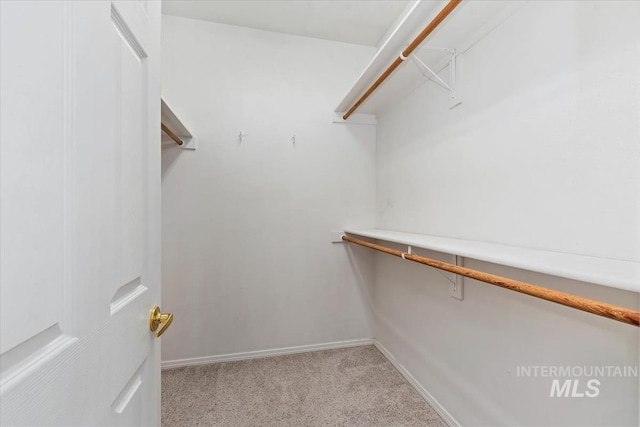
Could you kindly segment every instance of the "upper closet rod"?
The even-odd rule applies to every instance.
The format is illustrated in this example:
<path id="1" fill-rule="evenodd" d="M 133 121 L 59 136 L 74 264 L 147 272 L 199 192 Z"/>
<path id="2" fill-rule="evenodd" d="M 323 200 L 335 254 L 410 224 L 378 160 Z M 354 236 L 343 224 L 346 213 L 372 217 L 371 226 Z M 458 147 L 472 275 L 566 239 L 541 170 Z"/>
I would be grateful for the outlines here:
<path id="1" fill-rule="evenodd" d="M 343 119 L 347 120 L 349 117 L 380 85 L 402 62 L 410 56 L 413 52 L 437 27 L 453 10 L 462 0 L 450 0 L 449 2 L 440 12 L 409 45 L 382 74 L 348 111 L 343 115 Z"/>
<path id="2" fill-rule="evenodd" d="M 183 141 L 172 131 L 163 123 L 161 123 L 161 127 L 162 131 L 166 133 L 169 137 L 179 145 L 183 145 Z"/>
<path id="3" fill-rule="evenodd" d="M 347 236 L 342 236 L 342 240 L 353 243 L 419 263 L 501 287 L 563 305 L 635 326 L 640 326 L 640 312 L 558 291 L 502 277 L 439 261 L 379 245 Z"/>

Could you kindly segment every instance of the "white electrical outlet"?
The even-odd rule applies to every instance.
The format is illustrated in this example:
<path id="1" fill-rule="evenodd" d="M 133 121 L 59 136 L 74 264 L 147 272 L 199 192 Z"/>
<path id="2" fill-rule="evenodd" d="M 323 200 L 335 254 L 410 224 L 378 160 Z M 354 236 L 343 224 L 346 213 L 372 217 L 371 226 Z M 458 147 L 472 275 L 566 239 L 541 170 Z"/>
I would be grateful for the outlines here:
<path id="1" fill-rule="evenodd" d="M 340 230 L 336 231 L 331 231 L 331 242 L 334 243 L 341 243 L 343 242 L 342 237 L 345 234 L 344 231 Z"/>
<path id="2" fill-rule="evenodd" d="M 450 296 L 459 300 L 463 300 L 464 282 L 464 276 L 459 275 L 455 275 L 455 283 L 451 283 L 449 292 Z M 464 258 L 460 256 L 455 256 L 455 264 L 458 266 L 463 266 L 464 262 Z"/>

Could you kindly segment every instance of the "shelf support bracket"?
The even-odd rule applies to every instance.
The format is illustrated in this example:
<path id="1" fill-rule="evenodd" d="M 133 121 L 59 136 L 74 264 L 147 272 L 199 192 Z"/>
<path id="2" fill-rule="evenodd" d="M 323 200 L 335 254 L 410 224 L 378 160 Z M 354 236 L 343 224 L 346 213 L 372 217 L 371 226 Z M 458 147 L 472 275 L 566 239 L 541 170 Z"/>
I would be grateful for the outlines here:
<path id="1" fill-rule="evenodd" d="M 425 46 L 424 48 L 429 48 L 446 52 L 450 55 L 448 68 L 449 74 L 448 78 L 449 82 L 445 82 L 441 77 L 414 54 L 411 55 L 411 57 L 424 76 L 435 79 L 434 82 L 446 90 L 450 92 L 449 101 L 449 108 L 452 108 L 458 105 L 462 102 L 459 95 L 459 91 L 457 85 L 458 70 L 457 63 L 457 53 L 455 49 L 451 49 Z"/>
<path id="2" fill-rule="evenodd" d="M 463 289 L 464 291 L 464 276 L 458 275 L 454 273 L 445 273 L 437 269 L 436 270 L 450 282 L 449 289 L 449 294 L 450 296 L 459 300 L 463 300 L 464 296 Z M 464 266 L 464 258 L 461 256 L 453 255 L 453 263 L 457 266 Z"/>
<path id="3" fill-rule="evenodd" d="M 450 296 L 459 300 L 463 300 L 464 296 L 464 276 L 460 275 L 453 275 L 455 276 L 450 287 L 449 294 Z M 464 266 L 464 259 L 462 256 L 454 255 L 455 261 L 455 265 L 462 267 Z"/>
<path id="4" fill-rule="evenodd" d="M 463 289 L 464 291 L 464 276 L 458 274 L 452 273 L 445 273 L 439 269 L 435 268 L 435 270 L 450 282 L 449 287 L 449 294 L 450 296 L 459 300 L 463 300 L 464 296 Z M 462 256 L 454 255 L 452 261 L 455 265 L 460 267 L 464 266 L 464 259 Z M 412 246 L 408 246 L 406 254 L 405 252 L 401 253 L 401 258 L 406 260 L 405 255 L 414 255 L 415 253 L 413 250 Z"/>

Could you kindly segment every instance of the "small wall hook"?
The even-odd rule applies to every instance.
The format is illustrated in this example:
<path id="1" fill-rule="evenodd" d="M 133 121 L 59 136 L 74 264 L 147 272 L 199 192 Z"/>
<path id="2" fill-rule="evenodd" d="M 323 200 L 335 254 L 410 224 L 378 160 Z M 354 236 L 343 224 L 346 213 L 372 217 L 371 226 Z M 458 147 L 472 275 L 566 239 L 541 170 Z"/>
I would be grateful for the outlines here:
<path id="1" fill-rule="evenodd" d="M 291 140 L 292 144 L 294 144 L 295 146 L 296 140 L 296 136 L 294 133 L 293 136 L 292 135 Z"/>
<path id="2" fill-rule="evenodd" d="M 239 131 L 238 138 L 238 142 L 241 143 L 242 143 L 244 135 L 242 131 Z"/>

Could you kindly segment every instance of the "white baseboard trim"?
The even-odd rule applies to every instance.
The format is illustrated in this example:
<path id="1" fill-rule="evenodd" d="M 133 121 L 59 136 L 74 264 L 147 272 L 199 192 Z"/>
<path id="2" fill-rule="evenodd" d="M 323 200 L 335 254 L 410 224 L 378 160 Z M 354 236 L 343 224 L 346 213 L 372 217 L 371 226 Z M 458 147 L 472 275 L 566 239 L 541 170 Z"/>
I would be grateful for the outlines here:
<path id="1" fill-rule="evenodd" d="M 453 417 L 411 374 L 402 364 L 398 362 L 395 358 L 378 340 L 374 339 L 373 344 L 389 361 L 398 371 L 414 388 L 421 396 L 426 401 L 431 405 L 434 409 L 450 427 L 460 427 L 460 424 Z"/>
<path id="2" fill-rule="evenodd" d="M 163 361 L 161 361 L 161 369 L 168 369 L 189 366 L 202 365 L 226 362 L 268 357 L 291 354 L 325 350 L 343 348 L 372 345 L 375 341 L 370 338 L 358 339 L 300 346 L 272 349 L 210 356 Z"/>

